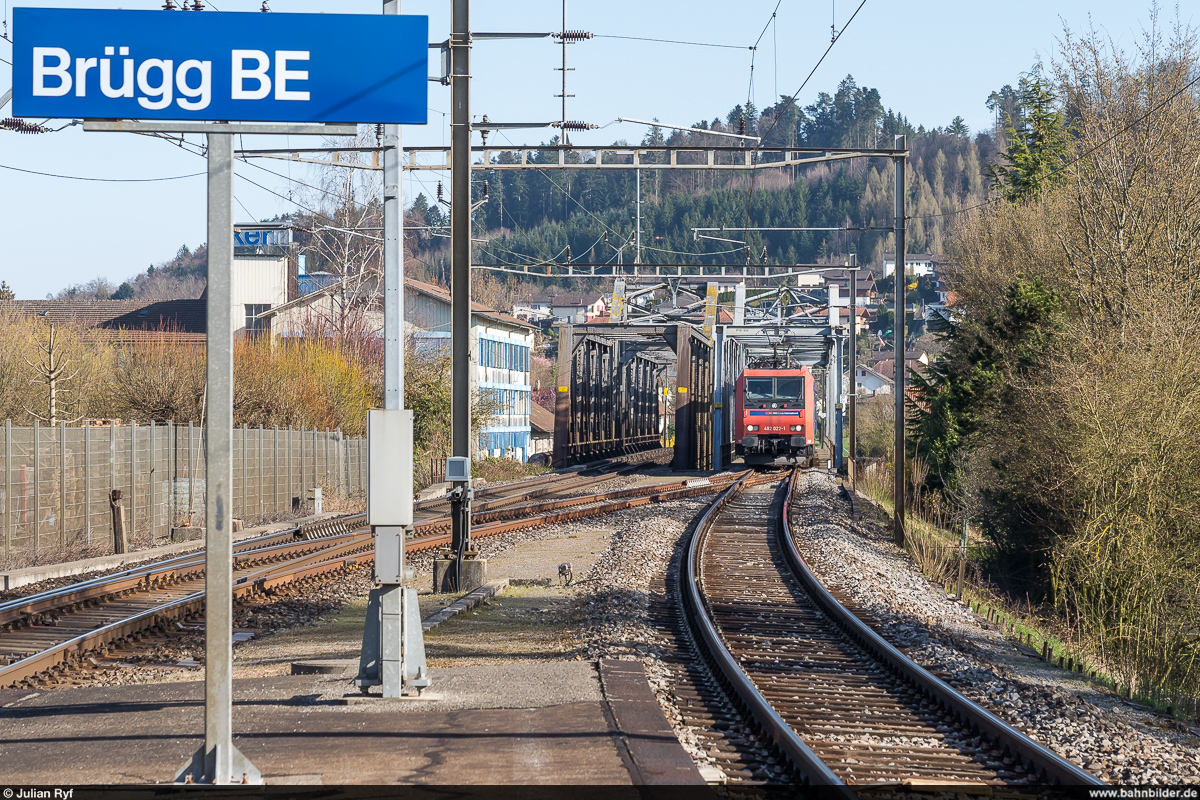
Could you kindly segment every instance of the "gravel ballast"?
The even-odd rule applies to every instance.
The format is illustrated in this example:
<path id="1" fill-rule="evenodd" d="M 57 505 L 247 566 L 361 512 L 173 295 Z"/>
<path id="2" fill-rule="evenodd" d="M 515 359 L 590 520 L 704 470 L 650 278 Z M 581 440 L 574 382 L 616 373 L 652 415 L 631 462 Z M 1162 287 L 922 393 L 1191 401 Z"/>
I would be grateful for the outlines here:
<path id="1" fill-rule="evenodd" d="M 673 602 L 667 597 L 663 576 L 679 562 L 687 532 L 716 496 L 669 502 L 608 517 L 614 528 L 608 547 L 577 585 L 574 656 L 589 661 L 604 658 L 641 661 L 659 705 L 686 752 L 705 775 L 714 780 L 780 780 L 786 773 L 775 770 L 772 757 L 755 732 L 740 723 L 740 715 L 721 700 L 710 706 L 693 705 L 698 680 L 710 694 L 721 695 L 704 666 L 696 664 L 687 641 L 680 641 L 665 619 Z"/>
<path id="2" fill-rule="evenodd" d="M 871 520 L 853 521 L 837 480 L 825 473 L 806 472 L 800 478 L 792 514 L 792 534 L 803 557 L 825 585 L 871 614 L 878 633 L 913 659 L 1016 728 L 1099 777 L 1112 782 L 1142 784 L 1194 784 L 1200 781 L 1200 737 L 1193 728 L 1123 700 L 1108 690 L 1033 657 L 924 577 L 911 559 L 890 541 L 890 529 Z"/>

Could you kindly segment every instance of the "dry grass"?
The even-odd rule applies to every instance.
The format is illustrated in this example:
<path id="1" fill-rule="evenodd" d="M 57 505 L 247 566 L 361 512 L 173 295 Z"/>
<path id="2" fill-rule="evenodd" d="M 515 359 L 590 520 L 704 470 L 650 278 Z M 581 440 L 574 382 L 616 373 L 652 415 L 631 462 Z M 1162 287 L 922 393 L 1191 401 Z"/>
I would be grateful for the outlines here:
<path id="1" fill-rule="evenodd" d="M 542 467 L 526 464 L 510 459 L 490 457 L 472 462 L 472 477 L 482 479 L 490 483 L 497 483 L 515 480 L 540 474 L 551 471 L 551 467 Z"/>
<path id="2" fill-rule="evenodd" d="M 924 574 L 936 583 L 944 583 L 956 569 L 959 546 L 956 538 L 937 524 L 926 519 L 920 508 L 909 507 L 906 511 L 904 548 Z M 877 502 L 887 510 L 889 516 L 894 513 L 892 468 L 890 464 L 876 463 L 864 468 L 857 479 L 856 486 L 861 493 Z"/>

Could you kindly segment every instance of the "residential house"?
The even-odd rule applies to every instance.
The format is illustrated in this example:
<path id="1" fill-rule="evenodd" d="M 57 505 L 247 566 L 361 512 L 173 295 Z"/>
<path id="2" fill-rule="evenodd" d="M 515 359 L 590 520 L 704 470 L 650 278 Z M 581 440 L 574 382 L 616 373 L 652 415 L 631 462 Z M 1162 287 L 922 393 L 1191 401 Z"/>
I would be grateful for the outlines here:
<path id="1" fill-rule="evenodd" d="M 861 306 L 876 306 L 880 300 L 874 276 L 867 269 L 860 269 L 857 276 L 856 287 L 856 305 Z M 838 289 L 838 295 L 843 303 L 847 303 L 851 293 L 850 286 L 851 274 L 849 270 L 831 270 L 821 273 L 824 286 L 836 285 Z"/>
<path id="2" fill-rule="evenodd" d="M 861 306 L 857 306 L 855 316 L 856 317 L 857 329 L 860 333 L 867 331 L 869 327 L 877 318 L 877 309 Z M 835 306 L 835 312 L 837 315 L 838 325 L 849 326 L 850 311 L 848 306 Z"/>
<path id="3" fill-rule="evenodd" d="M 234 258 L 232 279 L 233 333 L 245 335 L 263 335 L 269 332 L 270 318 L 262 315 L 271 309 L 286 304 L 289 299 L 289 279 L 291 243 L 291 228 L 287 223 L 237 224 L 234 229 Z"/>
<path id="4" fill-rule="evenodd" d="M 166 334 L 176 341 L 203 341 L 207 330 L 207 306 L 206 293 L 199 298 L 164 301 L 118 300 L 10 301 L 12 309 L 64 323 L 69 320 L 112 339 L 130 340 Z M 236 226 L 232 280 L 232 332 L 236 335 L 255 335 L 269 330 L 269 321 L 262 315 L 272 308 L 286 304 L 288 299 L 290 230 L 283 226 Z"/>
<path id="5" fill-rule="evenodd" d="M 471 390 L 491 399 L 496 410 L 495 418 L 481 432 L 477 455 L 513 458 L 524 462 L 533 453 L 530 426 L 531 402 L 530 357 L 536 327 L 513 316 L 477 303 L 472 303 L 471 346 L 472 357 Z M 312 291 L 266 314 L 275 319 L 271 327 L 276 336 L 300 335 L 315 323 L 350 319 L 350 324 L 379 335 L 383 327 L 382 311 L 377 297 L 372 293 L 369 302 L 353 299 L 348 287 L 336 282 Z M 451 347 L 451 296 L 446 288 L 409 279 L 405 281 L 404 333 L 420 346 Z"/>
<path id="6" fill-rule="evenodd" d="M 522 308 L 526 308 L 539 315 L 538 319 L 545 319 L 547 315 L 557 320 L 570 323 L 581 322 L 591 322 L 596 317 L 606 314 L 607 301 L 605 296 L 577 295 L 558 294 L 556 295 L 531 299 L 522 304 Z"/>
<path id="7" fill-rule="evenodd" d="M 905 273 L 918 277 L 936 275 L 938 264 L 942 263 L 942 258 L 936 254 L 923 253 L 919 254 L 905 254 Z M 883 257 L 884 277 L 894 274 L 896 261 L 895 253 L 885 253 Z"/>
<path id="8" fill-rule="evenodd" d="M 882 394 L 891 394 L 893 390 L 893 381 L 871 367 L 859 365 L 856 369 L 856 395 L 872 397 Z"/>
<path id="9" fill-rule="evenodd" d="M 532 300 L 514 304 L 512 314 L 515 318 L 536 324 L 553 320 L 554 316 L 549 301 Z"/>
<path id="10" fill-rule="evenodd" d="M 895 381 L 895 360 L 891 352 L 881 353 L 869 360 L 868 364 L 881 375 L 889 380 Z M 908 371 L 920 373 L 930 364 L 930 356 L 925 351 L 908 351 L 905 355 L 905 366 Z"/>
<path id="11" fill-rule="evenodd" d="M 525 461 L 532 452 L 530 420 L 531 406 L 530 355 L 536 328 L 521 320 L 478 303 L 472 303 L 471 344 L 471 390 L 492 399 L 497 412 L 490 424 L 482 429 L 477 455 L 503 457 Z M 335 283 L 315 290 L 266 313 L 276 319 L 271 328 L 276 336 L 301 335 L 315 321 L 336 321 L 341 314 L 353 324 L 378 335 L 382 332 L 383 320 L 378 298 L 372 295 L 370 302 L 347 302 L 345 286 Z M 412 337 L 418 346 L 451 347 L 451 297 L 446 288 L 409 279 L 405 281 L 404 325 L 406 337 Z"/>

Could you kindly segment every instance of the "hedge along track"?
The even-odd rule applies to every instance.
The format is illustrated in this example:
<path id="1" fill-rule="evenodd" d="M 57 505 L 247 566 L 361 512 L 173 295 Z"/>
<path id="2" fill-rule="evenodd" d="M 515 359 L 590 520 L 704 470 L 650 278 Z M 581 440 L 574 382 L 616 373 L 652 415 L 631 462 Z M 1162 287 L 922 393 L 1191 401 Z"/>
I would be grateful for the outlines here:
<path id="1" fill-rule="evenodd" d="M 175 624 L 204 614 L 204 555 L 202 551 L 0 604 L 0 688 L 73 666 L 91 653 L 102 653 L 111 645 L 169 631 Z M 310 525 L 318 531 L 286 531 L 291 540 L 282 542 L 278 533 L 241 542 L 234 556 L 234 601 L 283 592 L 289 585 L 357 568 L 373 561 L 373 540 L 368 528 L 349 529 L 364 522 L 364 514 Z M 710 494 L 743 477 L 745 473 L 712 480 L 693 480 L 656 486 L 635 488 L 533 504 L 504 512 L 518 517 L 484 522 L 472 529 L 474 539 L 601 515 L 648 504 Z M 448 531 L 422 530 L 405 544 L 408 553 L 438 550 L 451 544 Z"/>
<path id="2" fill-rule="evenodd" d="M 791 763 L 801 781 L 812 784 L 904 784 L 912 787 L 975 784 L 1101 784 L 1096 778 L 1018 732 L 911 661 L 838 603 L 807 567 L 791 539 L 787 515 L 798 471 L 772 488 L 754 490 L 743 480 L 723 492 L 697 525 L 684 562 L 683 597 L 695 634 L 732 693 Z"/>

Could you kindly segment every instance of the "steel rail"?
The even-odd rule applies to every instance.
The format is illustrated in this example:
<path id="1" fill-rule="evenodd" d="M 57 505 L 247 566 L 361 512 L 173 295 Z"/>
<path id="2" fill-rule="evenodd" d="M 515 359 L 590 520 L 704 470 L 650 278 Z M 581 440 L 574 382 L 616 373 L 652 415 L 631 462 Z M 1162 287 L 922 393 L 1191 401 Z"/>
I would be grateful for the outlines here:
<path id="1" fill-rule="evenodd" d="M 204 604 L 204 592 L 200 591 L 141 612 L 56 644 L 44 650 L 0 668 L 0 686 L 6 686 L 51 670 L 66 662 L 82 657 L 86 652 L 125 637 L 150 630 L 171 619 L 175 619 L 198 610 Z"/>
<path id="2" fill-rule="evenodd" d="M 1072 785 L 1106 785 L 1098 779 L 1024 735 L 932 675 L 887 642 L 836 600 L 804 562 L 791 536 L 790 511 L 796 494 L 799 471 L 795 470 L 787 480 L 786 494 L 776 535 L 789 572 L 828 621 L 887 672 L 936 705 L 966 730 L 977 733 L 993 748 L 1002 750 L 1045 782 Z M 844 784 L 840 777 L 803 741 L 741 667 L 717 625 L 704 590 L 702 570 L 706 542 L 724 508 L 753 482 L 746 480 L 731 486 L 713 503 L 698 522 L 686 553 L 685 576 L 680 589 L 689 623 L 704 645 L 708 659 L 717 667 L 722 677 L 757 723 L 809 783 Z"/>
<path id="3" fill-rule="evenodd" d="M 56 644 L 6 666 L 0 666 L 0 687 L 49 671 L 63 663 L 80 657 L 88 651 L 131 635 L 135 635 L 160 626 L 167 621 L 202 611 L 206 592 L 201 590 L 136 613 Z M 352 555 L 370 545 L 370 537 L 364 533 L 349 534 L 350 540 L 302 558 L 294 559 L 283 564 L 276 564 L 236 578 L 233 589 L 235 597 L 241 598 L 275 588 L 294 581 L 346 568 L 359 562 Z"/>
<path id="4" fill-rule="evenodd" d="M 374 561 L 369 530 L 360 529 L 335 536 L 252 551 L 262 554 L 277 550 L 293 553 L 311 551 L 281 564 L 273 564 L 235 579 L 234 594 L 237 598 L 270 591 L 284 584 Z M 204 592 L 200 591 L 156 606 L 59 643 L 0 668 L 0 687 L 33 677 L 95 648 L 132 634 L 154 628 L 164 621 L 198 611 L 203 605 Z M 717 491 L 721 487 L 711 484 L 689 486 L 686 481 L 666 488 L 642 487 L 620 492 L 637 492 L 638 496 L 604 502 L 597 505 L 548 512 L 516 520 L 501 521 L 478 527 L 474 533 L 475 538 L 485 538 L 508 532 L 638 507 L 654 502 L 687 498 Z M 421 552 L 448 545 L 451 537 L 447 534 L 414 538 L 405 543 L 406 552 Z M 260 562 L 262 558 L 240 561 L 237 566 L 244 567 Z M 193 577 L 203 570 L 187 574 Z M 594 501 L 597 496 L 584 496 Z"/>
<path id="5" fill-rule="evenodd" d="M 66 640 L 6 666 L 0 667 L 0 687 L 52 670 L 60 664 L 77 659 L 87 652 L 131 635 L 136 635 L 161 626 L 167 621 L 200 612 L 205 603 L 205 592 L 201 590 L 177 599 L 163 603 Z M 234 596 L 238 598 L 279 587 L 287 583 L 345 568 L 358 562 L 348 557 L 355 551 L 369 545 L 369 536 L 354 534 L 356 539 L 306 557 L 275 565 L 235 579 Z"/>
<path id="6" fill-rule="evenodd" d="M 952 711 L 965 726 L 975 728 L 984 736 L 1043 773 L 1050 781 L 1068 785 L 1108 785 L 1099 779 L 1026 736 L 936 677 L 894 647 L 847 609 L 823 586 L 801 555 L 791 535 L 790 524 L 790 509 L 794 499 L 799 472 L 794 472 L 789 481 L 782 522 L 778 529 L 779 542 L 793 574 L 824 613 L 849 637 L 878 661 L 940 705 Z"/>
<path id="7" fill-rule="evenodd" d="M 532 517 L 481 525 L 472 530 L 472 539 L 478 539 L 529 528 L 577 520 L 600 514 L 606 514 L 639 507 L 653 503 L 699 496 L 719 491 L 721 487 L 711 483 L 707 485 L 667 489 L 639 496 L 619 499 L 579 508 L 542 513 Z M 419 552 L 445 546 L 450 543 L 450 533 L 411 538 L 406 544 L 406 552 Z"/>
<path id="8" fill-rule="evenodd" d="M 140 589 L 151 590 L 191 577 L 203 575 L 204 555 L 203 550 L 128 569 L 119 573 L 100 577 L 0 604 L 0 629 L 75 606 L 99 602 Z M 275 542 L 264 547 L 246 547 L 285 536 L 294 537 L 301 528 L 293 528 L 242 541 L 235 555 L 234 568 L 291 555 L 320 552 L 336 544 L 347 536 L 363 534 L 365 529 L 351 530 L 346 533 L 309 540 Z M 594 495 L 585 495 L 495 512 L 485 512 L 475 517 L 477 522 L 489 522 L 504 519 L 540 519 L 529 514 L 627 496 L 660 495 L 665 490 L 661 487 L 639 487 Z M 449 526 L 447 519 L 437 519 L 416 524 L 417 533 L 430 533 Z M 339 518 L 342 522 L 365 518 L 362 513 Z M 597 481 L 590 480 L 570 488 L 579 488 Z M 441 545 L 440 541 L 418 549 Z M 600 480 L 610 479 L 602 475 Z"/>
<path id="9" fill-rule="evenodd" d="M 183 579 L 203 575 L 205 558 L 204 550 L 195 552 L 77 583 L 0 604 L 0 628 L 19 624 L 26 620 L 79 605 L 98 602 L 133 591 L 160 588 Z M 233 562 L 235 568 L 297 554 L 327 549 L 339 537 L 328 537 L 317 540 L 285 541 L 267 546 L 236 551 Z M 261 538 L 278 538 L 283 531 L 241 543 L 256 542 Z M 292 536 L 298 528 L 287 532 Z"/>
<path id="10" fill-rule="evenodd" d="M 575 490 L 613 479 L 636 469 L 641 464 L 615 461 L 602 461 L 573 473 L 562 473 L 537 480 L 538 488 L 528 489 L 524 486 L 530 479 L 518 481 L 476 491 L 472 509 L 480 512 L 495 508 L 506 507 L 516 502 L 533 499 L 568 489 Z M 450 505 L 446 497 L 436 497 L 417 503 L 413 509 L 418 512 L 425 512 Z M 597 470 L 600 474 L 588 474 Z"/>
<path id="11" fill-rule="evenodd" d="M 482 524 L 492 522 L 529 518 L 541 512 L 597 503 L 602 501 L 647 496 L 658 496 L 667 491 L 705 487 L 708 493 L 717 491 L 744 476 L 744 472 L 699 481 L 694 479 L 668 483 L 614 490 L 588 495 L 581 495 L 551 500 L 519 506 L 504 507 L 493 511 L 482 511 L 472 516 L 473 524 Z M 415 524 L 414 530 L 422 534 L 450 528 L 449 519 L 439 518 Z"/>
<path id="12" fill-rule="evenodd" d="M 765 732 L 798 772 L 805 783 L 812 785 L 845 786 L 843 782 L 808 746 L 782 717 L 741 668 L 725 644 L 713 619 L 703 591 L 701 561 L 707 536 L 717 517 L 727 504 L 750 484 L 749 479 L 743 479 L 727 489 L 710 505 L 696 525 L 684 560 L 685 574 L 681 587 L 688 620 L 703 641 L 707 654 L 737 697 Z M 850 798 L 856 796 L 847 790 L 844 796 Z"/>
<path id="13" fill-rule="evenodd" d="M 161 560 L 148 560 L 143 564 L 110 574 L 72 583 L 66 586 L 7 601 L 0 602 L 0 626 L 14 622 L 13 612 L 42 600 L 60 599 L 60 607 L 96 599 L 89 592 L 94 587 L 107 585 L 128 577 L 145 577 L 158 572 L 185 566 L 198 559 L 203 563 L 203 547 L 198 550 Z M 279 544 L 287 543 L 299 532 L 300 526 L 280 530 L 245 539 L 234 545 L 235 555 L 241 555 L 262 548 L 264 542 L 276 539 L 284 539 Z M 52 606 L 24 612 L 26 616 L 53 610 Z M 345 520 L 366 516 L 360 513 L 339 518 Z"/>

